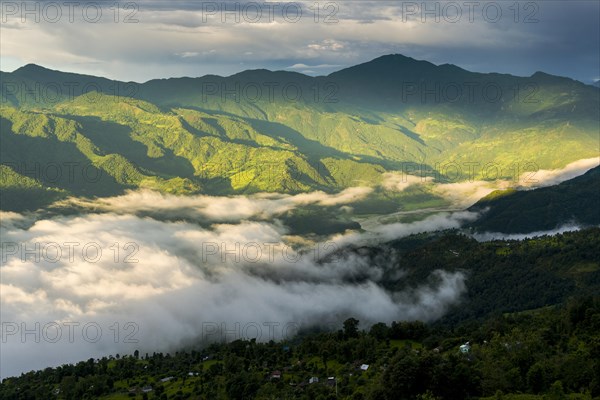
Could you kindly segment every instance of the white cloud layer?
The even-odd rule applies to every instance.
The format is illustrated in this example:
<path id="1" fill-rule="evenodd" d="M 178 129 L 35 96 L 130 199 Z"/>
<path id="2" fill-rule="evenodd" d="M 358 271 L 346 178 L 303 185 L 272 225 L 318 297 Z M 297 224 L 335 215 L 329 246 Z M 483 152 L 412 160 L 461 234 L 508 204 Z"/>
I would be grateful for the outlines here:
<path id="1" fill-rule="evenodd" d="M 147 190 L 131 191 L 122 196 L 94 199 L 72 198 L 58 204 L 62 206 L 76 206 L 99 211 L 109 211 L 122 214 L 133 213 L 146 213 L 177 217 L 203 218 L 213 221 L 234 221 L 251 218 L 266 219 L 282 214 L 298 207 L 307 205 L 332 206 L 348 204 L 364 198 L 374 190 L 368 187 L 352 187 L 335 194 L 328 194 L 318 191 L 293 195 L 261 193 L 255 195 L 243 196 L 219 197 L 202 195 L 179 196 Z"/>
<path id="2" fill-rule="evenodd" d="M 498 232 L 485 232 L 474 234 L 473 237 L 477 240 L 481 242 L 491 241 L 496 240 L 521 240 L 529 238 L 533 238 L 547 235 L 550 236 L 560 234 L 567 232 L 572 232 L 581 229 L 578 225 L 571 224 L 567 224 L 553 230 L 543 231 L 539 231 L 522 234 L 510 234 Z"/>
<path id="3" fill-rule="evenodd" d="M 568 164 L 563 168 L 550 170 L 539 170 L 532 173 L 526 173 L 522 174 L 519 180 L 522 186 L 534 189 L 540 187 L 545 187 L 555 185 L 567 180 L 572 179 L 583 174 L 591 169 L 600 165 L 600 157 L 595 157 L 593 158 L 583 159 L 572 162 Z"/>
<path id="4" fill-rule="evenodd" d="M 401 192 L 414 185 L 420 185 L 429 187 L 433 193 L 439 195 L 449 201 L 455 208 L 467 208 L 495 190 L 502 190 L 510 188 L 521 190 L 528 190 L 560 184 L 562 182 L 572 179 L 585 173 L 591 169 L 600 165 L 600 156 L 586 159 L 582 159 L 569 163 L 563 168 L 548 170 L 541 169 L 522 173 L 516 181 L 500 180 L 491 181 L 475 180 L 466 180 L 458 182 L 442 183 L 433 183 L 433 178 L 429 177 L 411 175 L 401 172 L 389 172 L 383 174 L 382 187 L 388 190 Z"/>
<path id="5" fill-rule="evenodd" d="M 392 253 L 374 260 L 350 251 L 338 251 L 346 245 L 373 245 L 420 232 L 457 228 L 477 218 L 478 214 L 465 211 L 438 213 L 416 222 L 379 225 L 366 232 L 347 231 L 320 243 L 287 235 L 288 229 L 277 220 L 278 215 L 305 205 L 347 207 L 371 194 L 372 188 L 356 187 L 334 194 L 317 192 L 294 195 L 260 194 L 245 197 L 175 196 L 146 191 L 130 192 L 122 196 L 92 200 L 71 199 L 60 204 L 82 213 L 65 215 L 1 213 L 0 233 L 2 237 L 0 279 L 0 292 L 2 323 L 2 351 L 0 355 L 3 377 L 38 368 L 118 353 L 170 351 L 195 340 L 213 340 L 257 337 L 261 340 L 290 336 L 299 329 L 321 324 L 337 327 L 342 320 L 352 315 L 367 324 L 403 319 L 434 320 L 459 301 L 466 288 L 464 274 L 435 271 L 430 280 L 405 292 L 395 293 L 385 290 L 380 282 L 387 271 L 402 276 Z M 429 179 L 391 174 L 384 175 L 383 186 L 389 190 L 405 190 L 412 185 L 427 185 L 456 204 L 468 203 L 504 182 L 467 182 L 436 185 Z M 554 184 L 582 173 L 598 164 L 598 158 L 571 163 L 561 170 L 539 171 L 535 176 L 538 186 Z M 517 239 L 572 230 L 578 227 L 566 226 L 554 231 L 515 235 L 488 233 L 476 236 L 477 240 Z M 95 340 L 100 328 L 102 335 Z"/>
<path id="6" fill-rule="evenodd" d="M 147 192 L 133 193 L 97 202 L 105 213 L 47 217 L 2 212 L 1 234 L 3 239 L 0 293 L 4 341 L 0 357 L 3 377 L 38 368 L 118 353 L 171 351 L 196 339 L 215 340 L 223 338 L 222 328 L 227 339 L 259 337 L 260 341 L 290 336 L 299 329 L 321 324 L 337 327 L 347 317 L 354 316 L 366 324 L 403 319 L 433 320 L 441 316 L 465 292 L 465 277 L 460 273 L 435 272 L 429 281 L 406 292 L 392 293 L 383 288 L 380 281 L 385 272 L 397 268 L 392 256 L 373 261 L 350 251 L 323 262 L 323 257 L 340 248 L 343 241 L 336 238 L 301 251 L 286 244 L 286 228 L 271 220 L 247 221 L 246 217 L 259 215 L 265 218 L 288 208 L 304 204 L 346 204 L 362 196 L 365 190 L 353 189 L 334 195 L 314 193 L 293 196 L 258 195 L 243 200 L 239 198 L 165 197 Z M 180 215 L 193 210 L 203 216 L 227 221 L 204 227 L 188 222 L 170 222 L 132 214 L 151 206 Z M 456 226 L 460 218 L 442 217 L 404 226 L 392 225 L 369 240 L 383 240 L 441 226 Z M 236 209 L 235 219 L 224 211 Z"/>

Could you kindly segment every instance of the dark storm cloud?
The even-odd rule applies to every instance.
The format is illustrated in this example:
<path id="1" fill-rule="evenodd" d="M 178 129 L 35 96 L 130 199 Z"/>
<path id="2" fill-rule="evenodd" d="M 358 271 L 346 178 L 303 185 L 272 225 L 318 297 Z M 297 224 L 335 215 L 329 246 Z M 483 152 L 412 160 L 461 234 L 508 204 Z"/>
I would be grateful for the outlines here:
<path id="1" fill-rule="evenodd" d="M 59 69 L 96 74 L 126 80 L 144 81 L 153 78 L 176 76 L 198 76 L 211 73 L 226 75 L 253 68 L 290 69 L 314 75 L 324 75 L 341 68 L 370 60 L 383 54 L 398 53 L 438 63 L 452 63 L 471 70 L 485 72 L 494 71 L 528 76 L 539 70 L 588 82 L 600 76 L 599 3 L 594 1 L 541 1 L 513 3 L 484 1 L 473 7 L 466 2 L 317 1 L 318 16 L 313 2 L 267 2 L 137 1 L 138 10 L 132 16 L 138 23 L 124 23 L 131 10 L 122 9 L 115 24 L 113 10 L 105 3 L 100 2 L 104 12 L 101 21 L 91 24 L 83 18 L 80 10 L 75 10 L 75 20 L 71 23 L 65 15 L 58 22 L 48 23 L 42 14 L 39 24 L 30 18 L 23 22 L 18 11 L 9 13 L 5 5 L 11 2 L 2 1 L 2 70 L 10 70 L 31 62 Z M 260 8 L 261 18 L 255 20 L 256 8 Z M 41 10 L 49 2 L 38 2 Z M 308 68 L 293 68 L 302 63 Z M 226 12 L 238 9 L 237 15 Z M 302 9 L 299 19 L 297 9 Z"/>

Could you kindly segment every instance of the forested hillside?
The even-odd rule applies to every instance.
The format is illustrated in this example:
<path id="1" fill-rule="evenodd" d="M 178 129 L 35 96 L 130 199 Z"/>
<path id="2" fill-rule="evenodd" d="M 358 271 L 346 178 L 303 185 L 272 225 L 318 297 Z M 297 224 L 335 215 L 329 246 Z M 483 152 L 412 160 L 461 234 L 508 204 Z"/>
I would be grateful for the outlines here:
<path id="1" fill-rule="evenodd" d="M 178 194 L 200 193 L 219 194 L 267 192 L 297 193 L 309 190 L 338 191 L 346 187 L 381 184 L 381 174 L 391 170 L 416 173 L 443 181 L 459 182 L 471 179 L 519 179 L 521 172 L 563 167 L 571 161 L 598 156 L 597 126 L 600 90 L 573 80 L 540 73 L 528 77 L 473 73 L 451 65 L 437 65 L 398 55 L 390 55 L 319 78 L 283 71 L 251 70 L 227 77 L 212 76 L 158 80 L 141 84 L 111 81 L 103 78 L 55 71 L 31 64 L 10 73 L 1 72 L 2 86 L 0 121 L 3 202 L 3 210 L 33 209 L 64 195 L 103 196 L 120 193 L 125 189 L 146 188 Z M 19 193 L 31 192 L 34 201 L 19 203 Z"/>
<path id="2" fill-rule="evenodd" d="M 474 205 L 469 209 L 475 211 L 484 211 L 484 215 L 472 224 L 477 230 L 510 233 L 523 233 L 556 229 L 563 225 L 575 225 L 589 226 L 600 225 L 600 167 L 596 167 L 583 175 L 553 186 L 527 191 L 520 191 L 510 190 L 493 192 Z"/>

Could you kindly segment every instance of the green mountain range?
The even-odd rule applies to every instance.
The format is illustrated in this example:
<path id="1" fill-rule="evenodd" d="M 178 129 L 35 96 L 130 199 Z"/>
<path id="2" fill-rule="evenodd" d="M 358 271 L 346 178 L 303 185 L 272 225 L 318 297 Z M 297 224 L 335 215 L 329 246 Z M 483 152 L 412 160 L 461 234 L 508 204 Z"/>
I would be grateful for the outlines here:
<path id="1" fill-rule="evenodd" d="M 481 231 L 490 231 L 508 233 L 525 233 L 539 231 L 551 230 L 566 224 L 574 224 L 586 226 L 600 225 L 600 167 L 597 167 L 580 176 L 553 186 L 526 191 L 509 190 L 505 191 L 496 191 L 483 198 L 469 209 L 475 211 L 484 211 L 483 216 L 473 223 L 473 227 Z"/>
<path id="2" fill-rule="evenodd" d="M 396 170 L 430 175 L 441 181 L 476 179 L 515 178 L 525 170 L 559 168 L 578 159 L 598 156 L 599 148 L 600 89 L 576 81 L 539 72 L 529 77 L 470 72 L 453 65 L 437 65 L 398 55 L 389 55 L 324 76 L 314 77 L 283 71 L 251 70 L 227 77 L 214 76 L 153 80 L 142 84 L 113 81 L 103 78 L 55 71 L 31 64 L 10 73 L 1 72 L 0 137 L 0 180 L 2 210 L 34 209 L 66 195 L 89 196 L 115 195 L 126 189 L 147 188 L 178 194 L 200 193 L 219 194 L 266 192 L 294 193 L 315 190 L 335 192 L 351 186 L 379 185 L 383 172 Z"/>

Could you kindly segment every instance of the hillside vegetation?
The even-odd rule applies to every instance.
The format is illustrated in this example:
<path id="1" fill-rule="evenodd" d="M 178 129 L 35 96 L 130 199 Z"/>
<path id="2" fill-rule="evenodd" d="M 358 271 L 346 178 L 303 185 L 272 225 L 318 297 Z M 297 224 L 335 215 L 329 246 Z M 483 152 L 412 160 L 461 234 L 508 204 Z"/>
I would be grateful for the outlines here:
<path id="1" fill-rule="evenodd" d="M 590 170 L 583 175 L 553 186 L 526 191 L 517 191 L 513 190 L 493 192 L 476 203 L 469 209 L 475 211 L 484 211 L 484 215 L 471 225 L 479 231 L 488 231 L 508 233 L 523 233 L 556 229 L 563 225 L 600 226 L 600 166 Z"/>
<path id="2" fill-rule="evenodd" d="M 0 161 L 3 166 L 0 187 L 9 188 L 2 200 L 2 210 L 30 209 L 47 204 L 58 194 L 101 196 L 116 194 L 130 188 L 149 188 L 177 194 L 199 193 L 218 194 L 265 192 L 297 193 L 312 190 L 338 191 L 351 186 L 378 185 L 385 170 L 416 171 L 443 181 L 464 181 L 468 179 L 517 179 L 523 171 L 564 167 L 569 161 L 598 156 L 599 89 L 569 79 L 538 73 L 526 78 L 496 74 L 477 74 L 449 65 L 439 66 L 399 55 L 390 55 L 316 79 L 295 73 L 260 70 L 243 72 L 229 77 L 210 76 L 149 81 L 143 84 L 117 82 L 97 77 L 65 73 L 30 65 L 0 76 L 3 82 L 0 112 Z M 20 175 L 34 180 L 49 196 L 31 193 L 36 202 L 20 204 L 10 192 L 33 190 L 27 181 L 17 189 L 14 177 Z"/>

